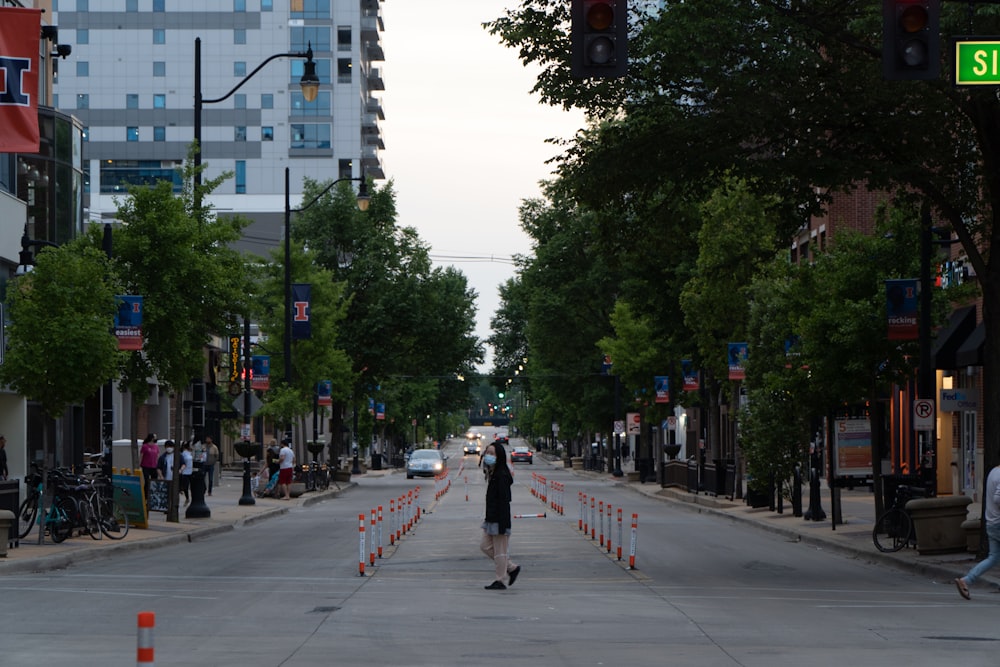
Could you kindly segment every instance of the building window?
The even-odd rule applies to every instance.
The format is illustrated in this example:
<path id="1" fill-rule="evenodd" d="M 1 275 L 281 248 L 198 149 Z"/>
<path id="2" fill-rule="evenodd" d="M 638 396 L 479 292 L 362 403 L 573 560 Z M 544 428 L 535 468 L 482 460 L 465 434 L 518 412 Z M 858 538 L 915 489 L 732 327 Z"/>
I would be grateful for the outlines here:
<path id="1" fill-rule="evenodd" d="M 153 77 L 166 77 L 166 61 L 153 61 Z"/>
<path id="2" fill-rule="evenodd" d="M 291 92 L 291 104 L 290 115 L 295 116 L 332 116 L 331 92 L 327 91 L 320 91 L 313 102 L 307 102 L 301 92 Z"/>
<path id="3" fill-rule="evenodd" d="M 234 0 L 234 12 L 242 13 L 246 12 L 246 0 Z"/>
<path id="4" fill-rule="evenodd" d="M 351 159 L 338 159 L 338 178 L 345 179 L 353 178 L 352 164 L 353 164 Z"/>
<path id="5" fill-rule="evenodd" d="M 237 160 L 235 163 L 235 190 L 237 194 L 246 194 L 246 160 Z"/>
<path id="6" fill-rule="evenodd" d="M 262 109 L 274 109 L 274 98 L 273 94 L 261 94 L 261 100 L 260 105 Z"/>
<path id="7" fill-rule="evenodd" d="M 290 6 L 292 19 L 317 19 L 330 18 L 330 0 L 293 0 Z"/>
<path id="8" fill-rule="evenodd" d="M 293 27 L 291 30 L 291 50 L 301 52 L 305 51 L 310 43 L 315 51 L 331 51 L 331 31 L 329 27 L 311 26 L 306 27 Z"/>
<path id="9" fill-rule="evenodd" d="M 153 138 L 154 142 L 162 142 L 166 141 L 165 135 L 166 133 L 166 128 L 163 126 L 154 126 L 153 131 Z"/>
<path id="10" fill-rule="evenodd" d="M 89 77 L 89 61 L 77 61 L 76 66 L 76 73 L 77 77 Z"/>
<path id="11" fill-rule="evenodd" d="M 82 131 L 82 141 L 85 142 L 89 142 L 89 127 L 84 127 Z"/>
<path id="12" fill-rule="evenodd" d="M 246 126 L 236 126 L 234 129 L 234 141 L 239 142 L 246 142 L 247 138 L 247 130 Z"/>
<path id="13" fill-rule="evenodd" d="M 273 11 L 273 4 L 272 0 L 261 0 L 261 12 L 269 12 Z"/>
<path id="14" fill-rule="evenodd" d="M 247 70 L 245 61 L 236 61 L 233 68 L 234 76 L 238 77 L 242 77 L 246 76 L 246 72 Z"/>
<path id="15" fill-rule="evenodd" d="M 292 138 L 291 139 L 291 148 L 296 149 L 329 149 L 331 146 L 331 128 L 329 124 L 296 124 L 294 123 L 290 125 Z"/>
<path id="16" fill-rule="evenodd" d="M 152 4 L 153 8 L 153 12 L 158 12 L 160 13 L 165 12 L 165 0 L 153 0 Z"/>
<path id="17" fill-rule="evenodd" d="M 153 94 L 153 109 L 166 109 L 166 94 Z"/>
<path id="18" fill-rule="evenodd" d="M 77 100 L 76 109 L 89 109 L 89 94 L 81 93 L 77 95 Z"/>
<path id="19" fill-rule="evenodd" d="M 152 185 L 163 180 L 173 183 L 173 193 L 180 193 L 182 189 L 181 177 L 174 167 L 181 166 L 177 163 L 160 162 L 160 160 L 150 161 L 120 160 L 107 160 L 101 162 L 100 171 L 100 192 L 107 194 L 125 192 L 128 184 L 141 185 Z"/>
<path id="20" fill-rule="evenodd" d="M 85 12 L 89 11 L 89 0 L 76 0 L 76 12 Z"/>
<path id="21" fill-rule="evenodd" d="M 165 44 L 165 29 L 153 29 L 153 44 Z"/>
<path id="22" fill-rule="evenodd" d="M 76 34 L 76 40 L 77 44 L 89 44 L 89 29 L 77 29 Z"/>
<path id="23" fill-rule="evenodd" d="M 337 30 L 337 43 L 339 51 L 350 51 L 352 46 L 352 34 L 350 26 L 340 26 Z"/>
<path id="24" fill-rule="evenodd" d="M 352 79 L 352 61 L 348 58 L 338 59 L 337 63 L 338 67 L 337 78 L 338 83 L 351 83 Z"/>
<path id="25" fill-rule="evenodd" d="M 127 142 L 139 142 L 139 131 L 138 127 L 127 127 Z"/>
<path id="26" fill-rule="evenodd" d="M 261 126 L 261 141 L 273 141 L 274 132 L 273 127 L 269 126 Z"/>
<path id="27" fill-rule="evenodd" d="M 322 58 L 315 58 L 314 62 L 316 66 L 316 73 L 321 82 L 332 82 L 331 73 L 331 63 L 330 59 Z M 290 76 L 289 83 L 293 88 L 298 89 L 298 85 L 304 72 L 304 67 L 305 61 L 297 59 L 290 61 Z"/>
<path id="28" fill-rule="evenodd" d="M 247 44 L 247 34 L 245 29 L 234 29 L 233 36 L 234 40 L 234 44 Z"/>
<path id="29" fill-rule="evenodd" d="M 126 109 L 139 109 L 139 94 L 126 94 Z"/>
<path id="30" fill-rule="evenodd" d="M 247 99 L 245 94 L 235 94 L 234 97 L 234 108 L 239 109 L 247 109 Z"/>
<path id="31" fill-rule="evenodd" d="M 126 12 L 134 13 L 138 12 L 138 0 L 126 0 Z"/>

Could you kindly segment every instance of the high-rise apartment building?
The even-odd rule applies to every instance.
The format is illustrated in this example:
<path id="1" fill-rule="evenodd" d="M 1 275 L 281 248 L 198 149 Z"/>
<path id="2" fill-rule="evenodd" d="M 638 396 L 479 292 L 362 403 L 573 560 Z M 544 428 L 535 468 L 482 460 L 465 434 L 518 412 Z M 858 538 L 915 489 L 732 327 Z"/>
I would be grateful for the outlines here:
<path id="1" fill-rule="evenodd" d="M 54 105 L 79 118 L 84 127 L 85 202 L 90 220 L 114 218 L 115 198 L 124 195 L 126 184 L 174 178 L 174 170 L 182 164 L 194 136 L 195 40 L 201 40 L 202 152 L 206 180 L 229 170 L 235 175 L 217 190 L 210 201 L 220 213 L 235 212 L 255 220 L 245 235 L 245 248 L 263 254 L 280 240 L 284 198 L 284 168 L 290 167 L 292 206 L 299 201 L 304 176 L 318 180 L 363 176 L 384 178 L 380 155 L 383 144 L 379 122 L 385 117 L 377 93 L 384 89 L 379 63 L 383 60 L 381 0 L 58 0 L 54 13 L 61 41 L 72 45 L 72 57 L 59 62 Z M 299 86 L 306 59 L 285 56 L 258 67 L 274 54 L 306 52 L 311 47 L 321 85 L 315 101 L 306 101 Z"/>

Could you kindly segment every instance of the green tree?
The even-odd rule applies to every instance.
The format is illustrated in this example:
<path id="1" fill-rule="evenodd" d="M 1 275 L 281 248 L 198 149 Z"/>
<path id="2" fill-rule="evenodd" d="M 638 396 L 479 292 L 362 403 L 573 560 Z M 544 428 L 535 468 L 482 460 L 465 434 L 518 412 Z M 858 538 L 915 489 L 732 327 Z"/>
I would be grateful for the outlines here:
<path id="1" fill-rule="evenodd" d="M 111 331 L 116 308 L 114 283 L 109 274 L 107 260 L 103 253 L 78 241 L 72 241 L 58 248 L 43 248 L 38 252 L 33 270 L 13 281 L 7 297 L 9 319 L 4 360 L 0 367 L 0 381 L 32 401 L 37 401 L 48 416 L 59 419 L 67 407 L 92 395 L 116 374 L 118 361 L 117 342 Z"/>

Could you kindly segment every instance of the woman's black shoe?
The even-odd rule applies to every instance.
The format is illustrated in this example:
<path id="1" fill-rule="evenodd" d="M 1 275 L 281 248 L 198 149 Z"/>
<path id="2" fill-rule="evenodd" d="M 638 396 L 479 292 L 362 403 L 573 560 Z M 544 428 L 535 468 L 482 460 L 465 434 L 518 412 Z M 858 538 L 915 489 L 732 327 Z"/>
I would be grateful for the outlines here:
<path id="1" fill-rule="evenodd" d="M 513 570 L 508 573 L 509 581 L 507 586 L 512 586 L 517 578 L 521 571 L 521 567 L 519 566 Z"/>
<path id="2" fill-rule="evenodd" d="M 484 587 L 487 590 L 505 590 L 506 586 L 498 580 L 497 580 L 492 583 Z"/>

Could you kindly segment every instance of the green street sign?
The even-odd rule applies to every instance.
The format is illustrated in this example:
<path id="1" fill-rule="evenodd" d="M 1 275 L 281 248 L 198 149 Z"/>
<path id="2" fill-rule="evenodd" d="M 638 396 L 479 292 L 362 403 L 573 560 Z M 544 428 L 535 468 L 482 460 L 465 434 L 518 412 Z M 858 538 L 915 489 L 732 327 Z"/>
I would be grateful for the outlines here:
<path id="1" fill-rule="evenodd" d="M 974 38 L 957 38 L 955 44 L 955 86 L 984 85 L 1000 85 L 1000 37 L 978 37 Z"/>

